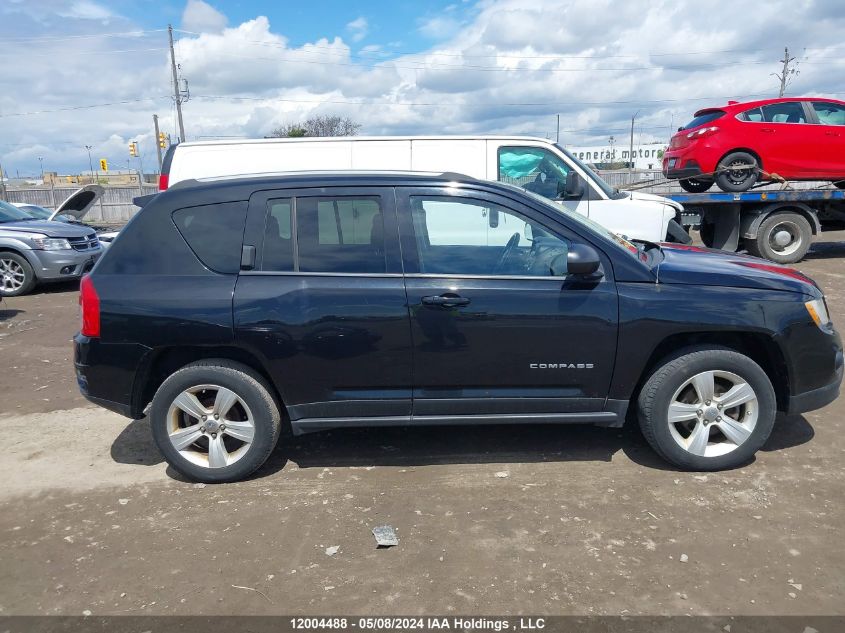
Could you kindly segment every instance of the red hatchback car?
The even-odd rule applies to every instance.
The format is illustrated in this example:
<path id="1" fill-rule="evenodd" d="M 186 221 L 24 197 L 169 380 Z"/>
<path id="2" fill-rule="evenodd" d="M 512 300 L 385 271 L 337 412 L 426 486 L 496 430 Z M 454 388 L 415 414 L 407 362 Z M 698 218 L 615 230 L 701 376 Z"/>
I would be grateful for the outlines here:
<path id="1" fill-rule="evenodd" d="M 722 190 L 732 192 L 746 191 L 759 181 L 783 179 L 790 180 L 830 180 L 839 188 L 845 189 L 845 102 L 821 98 L 804 97 L 772 99 L 743 103 L 729 102 L 727 106 L 698 110 L 691 121 L 674 135 L 663 158 L 663 174 L 669 179 L 679 179 L 682 188 L 693 193 L 707 191 L 715 181 Z"/>

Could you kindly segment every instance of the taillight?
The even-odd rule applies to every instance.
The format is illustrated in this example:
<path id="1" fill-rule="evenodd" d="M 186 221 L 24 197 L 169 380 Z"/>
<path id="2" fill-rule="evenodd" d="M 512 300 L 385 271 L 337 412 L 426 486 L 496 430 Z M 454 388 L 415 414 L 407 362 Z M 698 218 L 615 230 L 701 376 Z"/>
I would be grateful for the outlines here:
<path id="1" fill-rule="evenodd" d="M 169 180 L 169 174 L 161 173 L 159 176 L 159 181 L 158 188 L 161 192 L 168 188 Z"/>
<path id="2" fill-rule="evenodd" d="M 86 275 L 82 277 L 80 284 L 80 294 L 79 301 L 81 309 L 81 335 L 89 337 L 100 337 L 100 311 L 99 298 L 90 275 Z"/>
<path id="3" fill-rule="evenodd" d="M 719 128 L 716 126 L 710 126 L 712 127 L 701 128 L 687 134 L 687 139 L 693 140 L 712 135 L 718 132 Z"/>

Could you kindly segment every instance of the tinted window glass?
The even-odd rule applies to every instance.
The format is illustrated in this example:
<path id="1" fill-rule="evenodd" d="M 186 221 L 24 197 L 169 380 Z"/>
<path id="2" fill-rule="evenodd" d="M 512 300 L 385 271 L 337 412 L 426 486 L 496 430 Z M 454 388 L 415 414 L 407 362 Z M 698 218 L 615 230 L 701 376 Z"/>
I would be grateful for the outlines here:
<path id="1" fill-rule="evenodd" d="M 296 233 L 300 272 L 385 273 L 383 215 L 378 197 L 310 197 L 296 199 Z"/>
<path id="2" fill-rule="evenodd" d="M 499 181 L 513 184 L 538 194 L 549 199 L 561 199 L 565 193 L 567 176 L 571 169 L 562 159 L 545 149 L 532 147 L 503 147 L 498 150 L 499 173 L 498 177 Z"/>
<path id="3" fill-rule="evenodd" d="M 488 202 L 448 197 L 412 196 L 411 210 L 421 273 L 489 275 L 522 275 L 549 276 L 551 260 L 560 255 L 565 256 L 568 251 L 568 242 L 554 235 L 542 226 L 509 209 Z"/>
<path id="4" fill-rule="evenodd" d="M 741 113 L 737 116 L 741 120 L 753 122 L 759 122 L 763 121 L 763 115 L 761 110 L 758 106 L 757 108 L 753 108 Z"/>
<path id="5" fill-rule="evenodd" d="M 683 130 L 692 129 L 719 119 L 726 113 L 720 110 L 710 111 L 697 116 L 682 128 Z"/>
<path id="6" fill-rule="evenodd" d="M 180 233 L 196 255 L 205 266 L 215 271 L 223 273 L 236 273 L 240 268 L 241 250 L 246 211 L 246 203 L 225 203 L 187 208 L 173 212 L 172 217 Z"/>
<path id="7" fill-rule="evenodd" d="M 845 125 L 845 106 L 832 103 L 822 102 L 813 102 L 812 105 L 818 117 L 821 124 L 828 125 Z"/>
<path id="8" fill-rule="evenodd" d="M 806 123 L 806 120 L 803 107 L 800 102 L 785 102 L 762 106 L 763 118 L 765 122 L 782 123 Z"/>
<path id="9" fill-rule="evenodd" d="M 291 224 L 291 199 L 281 199 L 268 201 L 268 212 L 266 217 L 262 267 L 263 270 L 280 271 L 294 271 L 293 247 Z"/>

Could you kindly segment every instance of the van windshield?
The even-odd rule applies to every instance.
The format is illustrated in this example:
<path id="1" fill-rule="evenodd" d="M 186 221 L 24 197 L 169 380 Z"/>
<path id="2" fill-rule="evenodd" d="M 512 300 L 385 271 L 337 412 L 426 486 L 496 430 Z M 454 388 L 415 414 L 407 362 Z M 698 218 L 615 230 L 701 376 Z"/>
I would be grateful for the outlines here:
<path id="1" fill-rule="evenodd" d="M 605 181 L 594 171 L 588 166 L 579 160 L 567 150 L 556 143 L 555 147 L 560 151 L 574 164 L 581 168 L 595 184 L 611 199 L 617 199 L 627 197 L 625 194 L 620 192 Z"/>

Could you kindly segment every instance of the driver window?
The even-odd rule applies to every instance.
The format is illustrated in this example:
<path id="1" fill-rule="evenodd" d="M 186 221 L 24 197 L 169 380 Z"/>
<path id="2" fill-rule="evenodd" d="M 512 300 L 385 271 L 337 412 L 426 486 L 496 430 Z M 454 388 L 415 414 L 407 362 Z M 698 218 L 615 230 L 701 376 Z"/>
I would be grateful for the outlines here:
<path id="1" fill-rule="evenodd" d="M 535 147 L 501 147 L 498 151 L 498 162 L 499 168 L 498 181 L 510 183 L 552 200 L 568 199 L 573 200 L 577 198 L 566 194 L 567 177 L 571 170 L 570 166 L 559 157 L 546 149 Z"/>
<path id="2" fill-rule="evenodd" d="M 484 201 L 449 197 L 425 196 L 412 196 L 410 200 L 412 218 L 419 259 L 419 272 L 429 274 L 461 275 L 532 276 L 550 276 L 550 263 L 559 255 L 566 257 L 569 242 L 552 234 L 548 229 L 510 209 Z"/>

